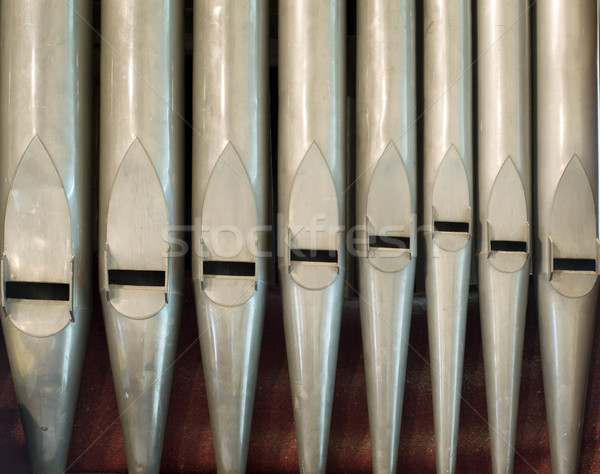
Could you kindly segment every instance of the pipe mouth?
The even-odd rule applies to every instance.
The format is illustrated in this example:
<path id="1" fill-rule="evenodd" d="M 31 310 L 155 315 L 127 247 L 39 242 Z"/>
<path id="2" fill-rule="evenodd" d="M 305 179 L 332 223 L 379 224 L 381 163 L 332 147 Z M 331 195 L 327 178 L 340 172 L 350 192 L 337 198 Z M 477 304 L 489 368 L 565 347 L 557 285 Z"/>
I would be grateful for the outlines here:
<path id="1" fill-rule="evenodd" d="M 369 248 L 372 249 L 402 250 L 410 250 L 410 237 L 397 236 L 379 235 L 369 235 Z"/>
<path id="2" fill-rule="evenodd" d="M 469 222 L 441 221 L 434 221 L 434 231 L 437 232 L 449 233 L 462 234 L 469 234 Z"/>
<path id="3" fill-rule="evenodd" d="M 332 264 L 337 265 L 338 261 L 338 254 L 337 250 L 317 249 L 306 249 L 290 248 L 290 260 L 291 264 L 299 263 L 314 264 L 316 265 L 321 264 Z"/>
<path id="4" fill-rule="evenodd" d="M 136 270 L 108 269 L 108 281 L 110 286 L 130 286 L 153 287 L 164 287 L 166 284 L 166 272 L 159 270 Z"/>
<path id="5" fill-rule="evenodd" d="M 250 278 L 254 279 L 256 275 L 256 263 L 248 261 L 230 261 L 208 260 L 203 260 L 203 277 L 210 278 Z"/>
<path id="6" fill-rule="evenodd" d="M 5 294 L 7 299 L 24 300 L 49 301 L 55 301 L 70 302 L 70 285 L 67 283 L 43 282 L 17 281 L 7 281 L 6 284 Z"/>
<path id="7" fill-rule="evenodd" d="M 107 299 L 117 312 L 132 319 L 143 319 L 156 315 L 168 302 L 167 293 L 167 272 L 163 270 L 114 269 L 108 269 L 106 273 L 108 282 L 107 293 Z"/>
<path id="8" fill-rule="evenodd" d="M 592 273 L 596 273 L 596 262 L 594 259 L 576 258 L 553 258 L 553 270 L 556 271 L 583 272 Z"/>

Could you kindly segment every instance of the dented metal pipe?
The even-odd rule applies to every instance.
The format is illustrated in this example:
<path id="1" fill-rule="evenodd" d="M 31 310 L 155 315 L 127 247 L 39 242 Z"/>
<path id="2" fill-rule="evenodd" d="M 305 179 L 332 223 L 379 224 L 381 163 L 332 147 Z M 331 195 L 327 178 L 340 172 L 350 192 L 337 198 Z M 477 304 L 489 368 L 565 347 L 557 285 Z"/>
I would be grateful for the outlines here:
<path id="1" fill-rule="evenodd" d="M 492 465 L 493 473 L 508 473 L 513 471 L 525 322 L 531 255 L 531 125 L 529 0 L 494 0 L 478 3 L 478 123 L 479 143 L 478 166 L 479 230 L 478 243 L 479 297 Z"/>
<path id="2" fill-rule="evenodd" d="M 270 174 L 269 170 L 268 19 L 268 3 L 261 0 L 199 0 L 194 3 L 194 103 L 192 216 L 194 221 L 192 266 L 200 342 L 218 473 L 244 472 L 247 458 L 268 281 L 269 219 Z"/>
<path id="3" fill-rule="evenodd" d="M 465 335 L 473 234 L 473 190 L 471 56 L 471 2 L 467 0 L 455 0 L 444 2 L 437 0 L 425 0 L 424 7 L 424 217 L 426 252 L 426 290 L 437 469 L 438 473 L 455 472 Z"/>
<path id="4" fill-rule="evenodd" d="M 415 0 L 363 0 L 358 2 L 357 69 L 357 162 L 356 221 L 359 270 L 359 294 L 373 468 L 374 472 L 396 472 L 397 463 L 416 263 L 417 196 L 416 167 L 416 97 Z"/>
<path id="5" fill-rule="evenodd" d="M 0 241 L 2 251 L 0 295 L 2 309 L 1 320 L 32 471 L 37 473 L 64 472 L 66 464 L 92 309 L 91 292 L 91 234 L 90 63 L 91 47 L 89 26 L 91 3 L 86 0 L 66 2 L 62 0 L 24 0 L 0 2 L 0 207 L 4 220 Z"/>
<path id="6" fill-rule="evenodd" d="M 159 472 L 183 296 L 183 249 L 180 245 L 183 220 L 183 130 L 181 117 L 183 102 L 183 2 L 179 0 L 102 0 L 102 12 L 99 216 L 99 279 L 103 313 L 129 472 L 144 473 Z"/>
<path id="7" fill-rule="evenodd" d="M 537 246 L 534 263 L 537 295 L 542 367 L 552 466 L 554 473 L 572 473 L 578 471 L 579 455 L 598 295 L 597 182 L 598 158 L 597 99 L 597 2 L 584 0 L 549 0 L 537 3 L 537 93 L 538 147 L 536 168 L 537 190 Z"/>
<path id="8" fill-rule="evenodd" d="M 344 223 L 345 217 L 346 119 L 345 0 L 280 0 L 279 5 L 279 117 L 278 164 L 279 250 L 278 261 L 282 293 L 285 334 L 295 420 L 300 472 L 314 473 L 325 471 L 337 357 L 345 271 Z"/>

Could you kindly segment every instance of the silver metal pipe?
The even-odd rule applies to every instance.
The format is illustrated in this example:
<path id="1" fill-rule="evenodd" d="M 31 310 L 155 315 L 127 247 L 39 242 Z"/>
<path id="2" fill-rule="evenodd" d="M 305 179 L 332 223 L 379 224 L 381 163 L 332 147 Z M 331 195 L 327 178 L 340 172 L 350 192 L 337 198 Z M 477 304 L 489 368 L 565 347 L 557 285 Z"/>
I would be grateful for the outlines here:
<path id="1" fill-rule="evenodd" d="M 586 395 L 598 295 L 597 184 L 598 154 L 596 58 L 597 54 L 597 2 L 584 0 L 549 0 L 537 3 L 537 87 L 538 147 L 536 172 L 537 184 L 537 246 L 534 265 L 537 290 L 543 378 L 553 473 L 577 473 Z"/>
<path id="2" fill-rule="evenodd" d="M 358 3 L 357 20 L 357 179 L 356 204 L 357 242 L 359 269 L 360 307 L 368 402 L 373 472 L 396 472 L 398 451 L 416 264 L 417 219 L 416 142 L 416 97 L 415 0 L 363 0 Z"/>
<path id="3" fill-rule="evenodd" d="M 261 0 L 199 0 L 194 3 L 194 72 L 193 197 L 194 235 L 193 274 L 200 341 L 218 473 L 244 472 L 247 458 L 268 280 L 269 218 L 270 175 L 269 170 L 268 53 L 268 3 Z"/>
<path id="4" fill-rule="evenodd" d="M 426 251 L 426 288 L 437 468 L 438 473 L 455 472 L 466 319 L 473 234 L 472 206 L 473 200 L 472 179 L 473 167 L 472 163 L 471 34 L 471 4 L 469 0 L 455 0 L 447 2 L 436 0 L 425 0 L 424 6 L 424 216 Z"/>
<path id="5" fill-rule="evenodd" d="M 531 124 L 529 0 L 492 0 L 478 3 L 478 122 L 479 139 L 478 172 L 479 223 L 478 254 L 480 310 L 492 465 L 494 473 L 513 472 L 519 395 L 531 253 Z"/>
<path id="6" fill-rule="evenodd" d="M 183 295 L 183 248 L 179 245 L 183 221 L 183 132 L 181 116 L 183 103 L 183 2 L 179 0 L 103 0 L 102 5 L 100 162 L 99 209 L 99 279 L 106 332 L 129 472 L 159 472 Z"/>
<path id="7" fill-rule="evenodd" d="M 345 219 L 346 83 L 345 39 L 345 0 L 280 0 L 279 5 L 279 143 L 278 150 L 279 264 L 287 352 L 294 410 L 300 471 L 313 473 L 325 471 L 342 305 L 345 267 L 344 234 L 342 230 Z"/>
<path id="8" fill-rule="evenodd" d="M 0 208 L 5 221 L 0 240 L 2 252 L 0 295 L 2 310 L 1 321 L 31 464 L 32 472 L 62 472 L 66 469 L 67 457 L 91 314 L 91 197 L 90 102 L 90 30 L 88 25 L 91 1 L 23 0 L 0 2 Z"/>

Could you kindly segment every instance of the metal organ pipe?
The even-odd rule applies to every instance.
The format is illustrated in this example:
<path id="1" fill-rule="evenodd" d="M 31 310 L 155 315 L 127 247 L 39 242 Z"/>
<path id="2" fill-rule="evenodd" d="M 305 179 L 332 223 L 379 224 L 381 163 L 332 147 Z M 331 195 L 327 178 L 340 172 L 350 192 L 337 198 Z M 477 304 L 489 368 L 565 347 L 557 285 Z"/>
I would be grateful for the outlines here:
<path id="1" fill-rule="evenodd" d="M 99 215 L 99 276 L 103 313 L 129 472 L 159 472 L 183 298 L 183 261 L 180 248 L 173 239 L 181 237 L 183 220 L 183 130 L 181 117 L 183 102 L 183 2 L 179 0 L 102 0 L 101 87 Z"/>
<path id="2" fill-rule="evenodd" d="M 471 2 L 467 0 L 424 0 L 424 216 L 426 252 L 426 289 L 437 469 L 438 473 L 455 472 L 466 321 L 473 234 L 472 144 L 471 55 Z"/>
<path id="3" fill-rule="evenodd" d="M 416 174 L 416 99 L 415 4 L 413 0 L 365 0 L 358 3 L 357 70 L 357 163 L 356 220 L 358 232 L 360 306 L 364 353 L 373 465 L 373 472 L 396 472 L 398 449 L 416 264 L 417 189 Z"/>
<path id="4" fill-rule="evenodd" d="M 278 261 L 283 302 L 284 324 L 298 447 L 300 471 L 313 473 L 325 471 L 336 365 L 345 272 L 344 223 L 345 213 L 346 125 L 345 0 L 280 0 L 279 5 L 279 101 L 278 164 L 279 250 Z"/>
<path id="5" fill-rule="evenodd" d="M 535 171 L 537 183 L 537 246 L 534 261 L 534 273 L 536 281 L 542 368 L 553 473 L 577 473 L 586 395 L 598 296 L 597 183 L 598 158 L 597 99 L 597 2 L 582 0 L 548 0 L 537 4 L 537 161 Z"/>
<path id="6" fill-rule="evenodd" d="M 194 3 L 194 106 L 192 211 L 194 219 L 192 264 L 199 334 L 218 472 L 229 473 L 244 472 L 247 458 L 268 280 L 269 223 L 269 180 L 268 43 L 268 3 L 261 0 L 199 0 Z"/>
<path id="7" fill-rule="evenodd" d="M 480 311 L 491 450 L 493 473 L 513 472 L 517 418 L 531 254 L 531 126 L 529 2 L 524 0 L 478 2 L 478 106 L 479 153 L 478 158 L 479 237 L 478 254 Z"/>
<path id="8" fill-rule="evenodd" d="M 356 249 L 358 259 L 361 321 L 374 472 L 396 472 L 417 254 L 417 20 L 422 20 L 424 81 L 423 194 L 426 289 L 437 473 L 455 473 L 471 261 L 476 227 L 481 325 L 492 464 L 494 473 L 513 472 L 529 272 L 534 271 L 544 388 L 553 473 L 577 472 L 598 297 L 598 2 L 586 0 L 497 0 L 477 1 L 478 143 L 477 180 L 473 173 L 471 0 L 423 0 L 423 18 L 418 18 L 416 0 L 357 0 L 357 72 Z M 4 218 L 0 239 L 0 317 L 33 473 L 65 471 L 91 312 L 91 243 L 90 0 L 0 0 L 0 209 Z M 159 472 L 183 297 L 184 256 L 183 29 L 184 0 L 102 0 L 98 257 L 101 300 L 129 472 Z M 194 1 L 192 179 L 192 273 L 198 328 L 217 467 L 220 474 L 246 470 L 268 281 L 271 240 L 268 54 L 269 3 L 263 0 L 198 0 Z M 346 2 L 342 0 L 278 0 L 278 264 L 300 472 L 325 472 L 345 281 L 347 194 Z M 530 10 L 536 7 L 537 153 L 532 160 Z M 477 185 L 478 222 L 473 219 L 475 181 Z"/>
<path id="9" fill-rule="evenodd" d="M 0 241 L 2 253 L 0 295 L 3 314 L 1 320 L 32 471 L 36 472 L 61 472 L 65 470 L 92 309 L 91 292 L 91 232 L 90 61 L 91 49 L 89 25 L 92 2 L 81 0 L 21 0 L 0 3 L 0 188 L 0 210 L 4 218 Z"/>

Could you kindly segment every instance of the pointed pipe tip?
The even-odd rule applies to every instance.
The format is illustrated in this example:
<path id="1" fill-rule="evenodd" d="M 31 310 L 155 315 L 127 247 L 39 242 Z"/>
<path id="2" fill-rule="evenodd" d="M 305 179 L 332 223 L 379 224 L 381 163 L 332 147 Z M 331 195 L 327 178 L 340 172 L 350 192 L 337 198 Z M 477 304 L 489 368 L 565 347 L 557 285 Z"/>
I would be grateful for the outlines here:
<path id="1" fill-rule="evenodd" d="M 28 456 L 32 473 L 64 473 L 67 466 L 68 452 L 69 443 L 62 447 L 58 447 L 50 452 L 46 451 L 43 447 L 45 445 L 54 444 L 54 442 L 47 442 L 49 431 L 47 427 L 33 426 L 27 426 L 25 421 L 22 417 L 27 445 Z"/>
<path id="2" fill-rule="evenodd" d="M 321 445 L 318 443 L 312 443 L 304 442 L 298 439 L 297 444 L 299 464 L 299 469 L 302 474 L 322 473 L 326 473 L 327 453 L 326 446 Z"/>
<path id="3" fill-rule="evenodd" d="M 369 410 L 369 430 L 371 441 L 372 464 L 373 472 L 378 473 L 385 473 L 396 472 L 402 415 L 407 355 L 403 347 L 396 351 L 386 351 L 382 358 L 374 357 L 369 362 L 370 367 L 366 367 L 367 377 L 367 398 Z M 390 369 L 392 365 L 392 375 L 384 369 Z M 370 358 L 368 353 L 365 359 L 366 364 Z M 373 382 L 373 379 L 379 379 L 379 384 Z M 393 369 L 399 370 L 393 374 Z M 387 361 L 393 362 L 388 366 Z M 384 381 L 386 375 L 388 379 Z"/>
<path id="4" fill-rule="evenodd" d="M 168 402 L 168 396 L 157 395 L 150 390 L 137 398 L 135 404 L 121 413 L 121 421 L 127 462 L 128 472 L 133 473 L 159 473 L 162 455 L 162 450 L 166 416 L 158 416 L 153 407 L 163 405 Z M 140 420 L 146 420 L 143 424 Z M 170 379 L 167 383 L 170 385 Z"/>
<path id="5" fill-rule="evenodd" d="M 67 466 L 70 442 L 74 416 L 74 407 L 69 402 L 65 405 L 59 404 L 50 410 L 48 406 L 43 414 L 35 409 L 43 405 L 43 397 L 34 397 L 24 402 L 19 399 L 19 411 L 21 419 L 32 473 L 64 473 Z M 72 394 L 65 399 L 72 399 Z M 49 415 L 44 418 L 44 414 Z"/>
<path id="6" fill-rule="evenodd" d="M 213 443 L 218 473 L 232 473 L 245 472 L 249 449 L 250 425 L 252 414 L 253 396 L 251 400 L 247 401 L 244 407 L 238 407 L 239 409 L 230 411 L 235 412 L 226 417 L 217 416 L 218 409 L 209 409 L 211 414 L 211 418 L 216 417 L 211 423 L 213 438 Z M 232 402 L 223 402 L 220 409 L 228 409 L 236 405 Z M 243 413 L 249 409 L 249 414 Z"/>
<path id="7" fill-rule="evenodd" d="M 373 473 L 376 474 L 395 473 L 397 470 L 397 449 L 390 448 L 376 452 L 373 448 L 373 460 L 372 465 Z"/>
<path id="8" fill-rule="evenodd" d="M 493 474 L 508 473 L 512 473 L 514 468 L 515 444 L 514 446 L 516 431 L 511 425 L 510 429 L 513 433 L 509 433 L 507 429 L 502 431 L 496 427 L 490 426 L 490 450 L 492 470 Z M 511 419 L 510 414 L 498 416 L 501 419 Z"/>
<path id="9" fill-rule="evenodd" d="M 506 443 L 502 441 L 498 441 L 494 446 L 493 442 L 490 451 L 492 462 L 492 473 L 497 474 L 512 473 L 514 468 L 514 453 L 515 455 L 514 447 L 508 447 Z"/>
<path id="10" fill-rule="evenodd" d="M 574 474 L 578 472 L 582 433 L 582 421 L 578 422 L 571 417 L 569 413 L 565 413 L 560 410 L 548 411 L 548 420 L 550 448 L 552 472 L 556 474 Z M 559 429 L 559 425 L 563 427 L 563 429 Z"/>
<path id="11" fill-rule="evenodd" d="M 329 414 L 322 410 L 316 409 L 317 413 L 309 407 L 300 407 L 300 403 L 297 395 L 294 395 L 294 415 L 296 431 L 298 458 L 299 462 L 300 472 L 305 473 L 324 473 L 326 470 L 329 437 L 330 421 Z M 313 400 L 313 408 L 318 402 Z"/>
<path id="12" fill-rule="evenodd" d="M 458 345 L 454 350 L 455 359 L 454 364 L 439 366 L 438 371 L 432 374 L 434 420 L 434 431 L 436 455 L 436 463 L 438 467 L 438 473 L 455 472 L 457 452 L 459 425 L 463 367 L 462 351 Z"/>

